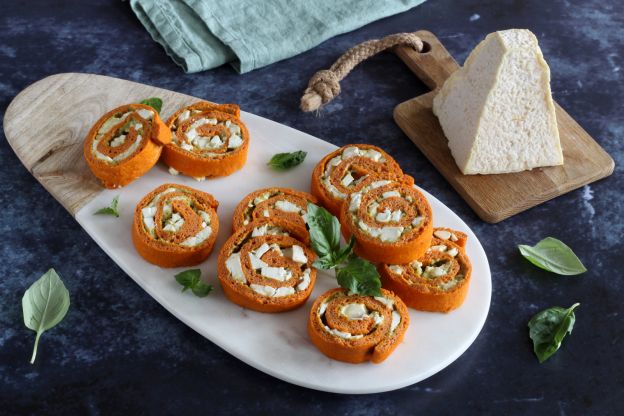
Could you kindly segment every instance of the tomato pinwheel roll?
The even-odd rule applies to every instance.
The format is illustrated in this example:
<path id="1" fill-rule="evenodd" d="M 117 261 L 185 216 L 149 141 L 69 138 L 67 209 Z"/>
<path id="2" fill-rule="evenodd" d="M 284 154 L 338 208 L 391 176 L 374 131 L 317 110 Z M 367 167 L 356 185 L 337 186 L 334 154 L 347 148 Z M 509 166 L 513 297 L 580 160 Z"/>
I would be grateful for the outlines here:
<path id="1" fill-rule="evenodd" d="M 351 192 L 357 192 L 379 178 L 391 179 L 413 184 L 413 179 L 403 173 L 396 161 L 388 154 L 378 147 L 365 144 L 351 144 L 338 149 L 324 157 L 316 166 L 313 171 L 311 181 L 311 192 L 328 211 L 337 216 L 343 201 Z"/>
<path id="2" fill-rule="evenodd" d="M 406 263 L 423 255 L 430 245 L 433 230 L 432 210 L 424 195 L 413 186 L 387 180 L 376 180 L 359 191 L 349 195 L 342 207 L 340 218 L 342 224 L 345 237 L 354 236 L 356 241 L 354 252 L 374 263 L 392 263 L 397 264 Z"/>
<path id="3" fill-rule="evenodd" d="M 406 264 L 383 264 L 378 267 L 381 277 L 383 287 L 393 291 L 410 307 L 418 310 L 436 312 L 448 312 L 461 306 L 467 294 L 471 277 L 472 265 L 461 247 L 452 241 L 433 238 L 431 245 L 423 257 Z"/>
<path id="4" fill-rule="evenodd" d="M 324 354 L 333 359 L 353 363 L 359 363 L 367 361 L 379 363 L 385 360 L 395 349 L 402 340 L 409 325 L 409 316 L 407 307 L 399 297 L 387 290 L 381 289 L 381 296 L 377 297 L 349 294 L 345 289 L 337 288 L 328 291 L 316 299 L 310 311 L 308 323 L 308 333 L 315 346 Z"/>
<path id="5" fill-rule="evenodd" d="M 316 204 L 318 200 L 313 195 L 288 188 L 280 188 L 279 187 L 262 189 L 252 192 L 242 199 L 234 211 L 233 226 L 234 231 L 254 221 L 264 218 L 270 218 L 275 217 L 284 218 L 305 227 L 305 222 L 304 217 L 307 212 L 307 206 L 308 202 Z"/>
<path id="6" fill-rule="evenodd" d="M 209 103 L 201 102 L 177 111 L 166 123 L 173 133 L 173 140 L 163 151 L 162 159 L 170 168 L 170 173 L 175 174 L 181 173 L 199 180 L 209 177 L 227 176 L 242 168 L 246 162 L 249 144 L 249 133 L 245 125 L 239 118 L 240 112 L 237 105 L 213 105 Z"/>
<path id="7" fill-rule="evenodd" d="M 312 265 L 316 255 L 307 247 L 308 240 L 307 231 L 304 227 L 280 218 L 271 218 L 257 221 L 239 229 L 229 238 L 220 251 L 218 262 L 218 276 L 225 294 L 234 304 L 260 312 L 282 312 L 294 309 L 304 304 L 312 292 L 316 279 L 316 270 Z"/>
<path id="8" fill-rule="evenodd" d="M 440 240 L 449 240 L 464 250 L 467 242 L 467 234 L 460 231 L 455 230 L 448 228 L 435 227 L 432 236 Z"/>
<path id="9" fill-rule="evenodd" d="M 140 255 L 149 262 L 162 267 L 173 267 L 190 266 L 198 264 L 205 260 L 210 254 L 217 238 L 219 223 L 216 211 L 218 206 L 216 199 L 211 195 L 186 186 L 175 184 L 164 184 L 146 195 L 138 204 L 135 210 L 132 236 L 134 245 Z"/>
<path id="10" fill-rule="evenodd" d="M 139 104 L 128 104 L 111 110 L 99 119 L 90 130 L 85 139 L 83 149 L 85 158 L 89 167 L 95 176 L 102 181 L 103 185 L 108 188 L 115 188 L 125 186 L 144 174 L 156 164 L 161 154 L 163 146 L 171 142 L 172 136 L 171 131 L 160 118 L 156 110 L 150 106 Z"/>

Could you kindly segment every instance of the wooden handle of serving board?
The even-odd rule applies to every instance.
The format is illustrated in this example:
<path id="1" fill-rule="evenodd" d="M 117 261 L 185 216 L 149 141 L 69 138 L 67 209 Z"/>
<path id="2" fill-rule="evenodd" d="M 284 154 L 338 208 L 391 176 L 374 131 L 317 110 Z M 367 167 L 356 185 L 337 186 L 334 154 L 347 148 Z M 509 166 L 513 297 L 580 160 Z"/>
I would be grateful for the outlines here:
<path id="1" fill-rule="evenodd" d="M 422 30 L 415 33 L 421 38 L 424 43 L 423 51 L 419 52 L 410 47 L 404 46 L 395 47 L 394 52 L 408 67 L 421 80 L 430 88 L 434 90 L 441 87 L 446 80 L 459 66 L 440 41 L 432 32 Z"/>

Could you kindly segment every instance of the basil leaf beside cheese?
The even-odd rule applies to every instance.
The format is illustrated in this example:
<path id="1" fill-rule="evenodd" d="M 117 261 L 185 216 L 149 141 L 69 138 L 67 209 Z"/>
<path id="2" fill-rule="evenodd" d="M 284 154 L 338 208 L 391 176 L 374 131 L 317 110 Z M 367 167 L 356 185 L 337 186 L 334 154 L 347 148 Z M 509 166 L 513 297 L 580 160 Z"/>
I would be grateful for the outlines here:
<path id="1" fill-rule="evenodd" d="M 195 296 L 200 297 L 204 297 L 208 295 L 213 289 L 212 285 L 209 285 L 202 282 L 200 278 L 201 277 L 201 273 L 200 269 L 189 269 L 179 273 L 174 276 L 176 280 L 182 287 L 182 292 L 184 292 L 189 289 L 190 289 Z"/>
<path id="2" fill-rule="evenodd" d="M 100 209 L 95 212 L 94 211 L 94 215 L 110 215 L 112 216 L 119 217 L 119 212 L 118 208 L 119 200 L 119 195 L 116 195 L 118 196 L 114 197 L 109 207 L 105 207 Z"/>
<path id="3" fill-rule="evenodd" d="M 521 254 L 529 261 L 538 267 L 551 272 L 562 275 L 577 275 L 586 272 L 587 270 L 580 260 L 570 248 L 560 240 L 551 237 L 547 237 L 539 242 L 534 246 L 522 245 L 518 246 Z"/>
<path id="4" fill-rule="evenodd" d="M 319 267 L 328 269 L 335 266 L 336 255 L 340 250 L 340 224 L 337 218 L 330 213 L 325 209 L 314 204 L 308 203 L 306 216 L 305 220 L 308 225 L 311 243 L 311 247 L 319 257 L 317 261 L 319 265 L 323 263 L 327 267 Z"/>
<path id="5" fill-rule="evenodd" d="M 153 108 L 160 114 L 160 112 L 162 108 L 163 103 L 162 99 L 155 97 L 150 97 L 152 98 L 148 98 L 141 101 L 140 104 L 147 105 Z"/>
<path id="6" fill-rule="evenodd" d="M 276 170 L 288 170 L 302 163 L 308 153 L 304 151 L 296 151 L 289 153 L 280 153 L 276 154 L 272 157 L 268 163 L 269 166 Z"/>
<path id="7" fill-rule="evenodd" d="M 574 309 L 580 305 L 576 303 L 569 308 L 555 307 L 548 308 L 542 311 L 533 316 L 528 323 L 529 331 L 529 335 L 533 342 L 534 346 L 534 351 L 540 363 L 542 363 L 556 353 L 566 335 L 571 333 L 575 323 L 575 318 Z"/>
<path id="8" fill-rule="evenodd" d="M 27 289 L 22 299 L 22 304 L 24 323 L 26 327 L 36 332 L 36 336 L 32 356 L 30 362 L 32 365 L 36 358 L 39 340 L 43 332 L 52 328 L 56 325 L 65 317 L 70 305 L 70 300 L 69 293 L 58 275 L 54 269 L 50 269 Z"/>
<path id="9" fill-rule="evenodd" d="M 337 268 L 336 273 L 336 277 L 339 284 L 342 288 L 346 289 L 351 293 L 367 296 L 381 296 L 381 283 L 379 275 L 374 265 L 366 260 L 356 257 L 352 257 L 345 267 Z"/>

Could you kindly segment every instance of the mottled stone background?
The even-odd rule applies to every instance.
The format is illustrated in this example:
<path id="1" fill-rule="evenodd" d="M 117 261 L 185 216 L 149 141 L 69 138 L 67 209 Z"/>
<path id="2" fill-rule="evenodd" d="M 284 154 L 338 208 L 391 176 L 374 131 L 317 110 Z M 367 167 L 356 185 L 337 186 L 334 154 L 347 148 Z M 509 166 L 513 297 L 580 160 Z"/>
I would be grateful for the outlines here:
<path id="1" fill-rule="evenodd" d="M 279 414 L 285 412 L 357 415 L 376 414 L 624 414 L 623 315 L 623 181 L 622 177 L 624 120 L 621 101 L 624 91 L 624 4 L 619 0 L 488 0 L 432 0 L 409 12 L 379 21 L 354 32 L 330 40 L 305 54 L 241 76 L 228 67 L 186 76 L 147 35 L 124 1 L 12 0 L 3 2 L 0 17 L 0 109 L 3 113 L 12 98 L 27 85 L 50 74 L 73 71 L 103 74 L 146 83 L 217 101 L 238 102 L 245 109 L 341 145 L 352 142 L 369 142 L 385 147 L 418 182 L 463 217 L 481 239 L 491 262 L 493 285 L 492 307 L 485 327 L 473 346 L 456 362 L 428 380 L 392 393 L 362 396 L 344 396 L 311 391 L 276 380 L 238 361 L 175 319 L 120 270 L 21 165 L 4 139 L 0 141 L 0 235 L 0 413 L 115 414 L 203 413 L 210 414 Z M 616 159 L 616 171 L 612 177 L 570 193 L 494 226 L 481 222 L 392 121 L 392 107 L 427 90 L 394 55 L 384 54 L 359 67 L 342 83 L 343 93 L 317 117 L 297 111 L 298 99 L 309 77 L 318 69 L 328 67 L 341 52 L 358 42 L 396 32 L 428 29 L 437 34 L 460 63 L 487 32 L 514 27 L 534 30 L 552 70 L 554 98 Z M 63 323 L 43 336 L 36 365 L 28 363 L 35 334 L 23 326 L 20 299 L 26 287 L 52 265 L 62 274 L 72 296 L 72 308 Z M 575 329 L 556 356 L 541 366 L 533 355 L 526 324 L 534 312 L 552 305 L 568 306 L 580 301 Z M 580 277 L 558 277 L 531 266 L 517 254 L 516 244 L 534 242 L 549 235 L 561 238 L 578 252 L 589 271 Z"/>

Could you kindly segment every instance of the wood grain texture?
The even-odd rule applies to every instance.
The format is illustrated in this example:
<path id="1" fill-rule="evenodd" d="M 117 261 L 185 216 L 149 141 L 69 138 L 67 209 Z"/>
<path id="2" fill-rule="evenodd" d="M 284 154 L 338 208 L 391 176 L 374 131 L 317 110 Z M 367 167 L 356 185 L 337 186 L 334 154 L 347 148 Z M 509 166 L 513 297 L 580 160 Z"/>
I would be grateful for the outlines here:
<path id="1" fill-rule="evenodd" d="M 34 83 L 17 95 L 10 104 L 4 116 L 4 129 L 7 140 L 24 165 L 43 186 L 73 215 L 104 189 L 99 181 L 93 176 L 84 159 L 82 149 L 83 141 L 90 127 L 105 113 L 111 109 L 126 103 L 138 102 L 148 97 L 157 96 L 164 100 L 162 114 L 166 117 L 181 106 L 189 104 L 200 99 L 194 97 L 138 83 L 100 75 L 73 73 L 65 73 L 51 76 Z"/>
<path id="2" fill-rule="evenodd" d="M 399 104 L 394 111 L 394 119 L 404 132 L 482 219 L 491 223 L 495 223 L 553 198 L 610 175 L 614 169 L 614 161 L 587 132 L 566 113 L 559 105 L 555 103 L 557 120 L 564 157 L 564 165 L 560 166 L 540 168 L 517 173 L 489 175 L 462 175 L 449 150 L 446 139 L 436 117 L 432 111 L 433 98 L 446 79 L 459 67 L 438 39 L 428 31 L 417 32 L 430 46 L 429 52 L 419 53 L 410 48 L 402 47 L 396 48 L 395 52 L 420 79 L 434 91 Z"/>

